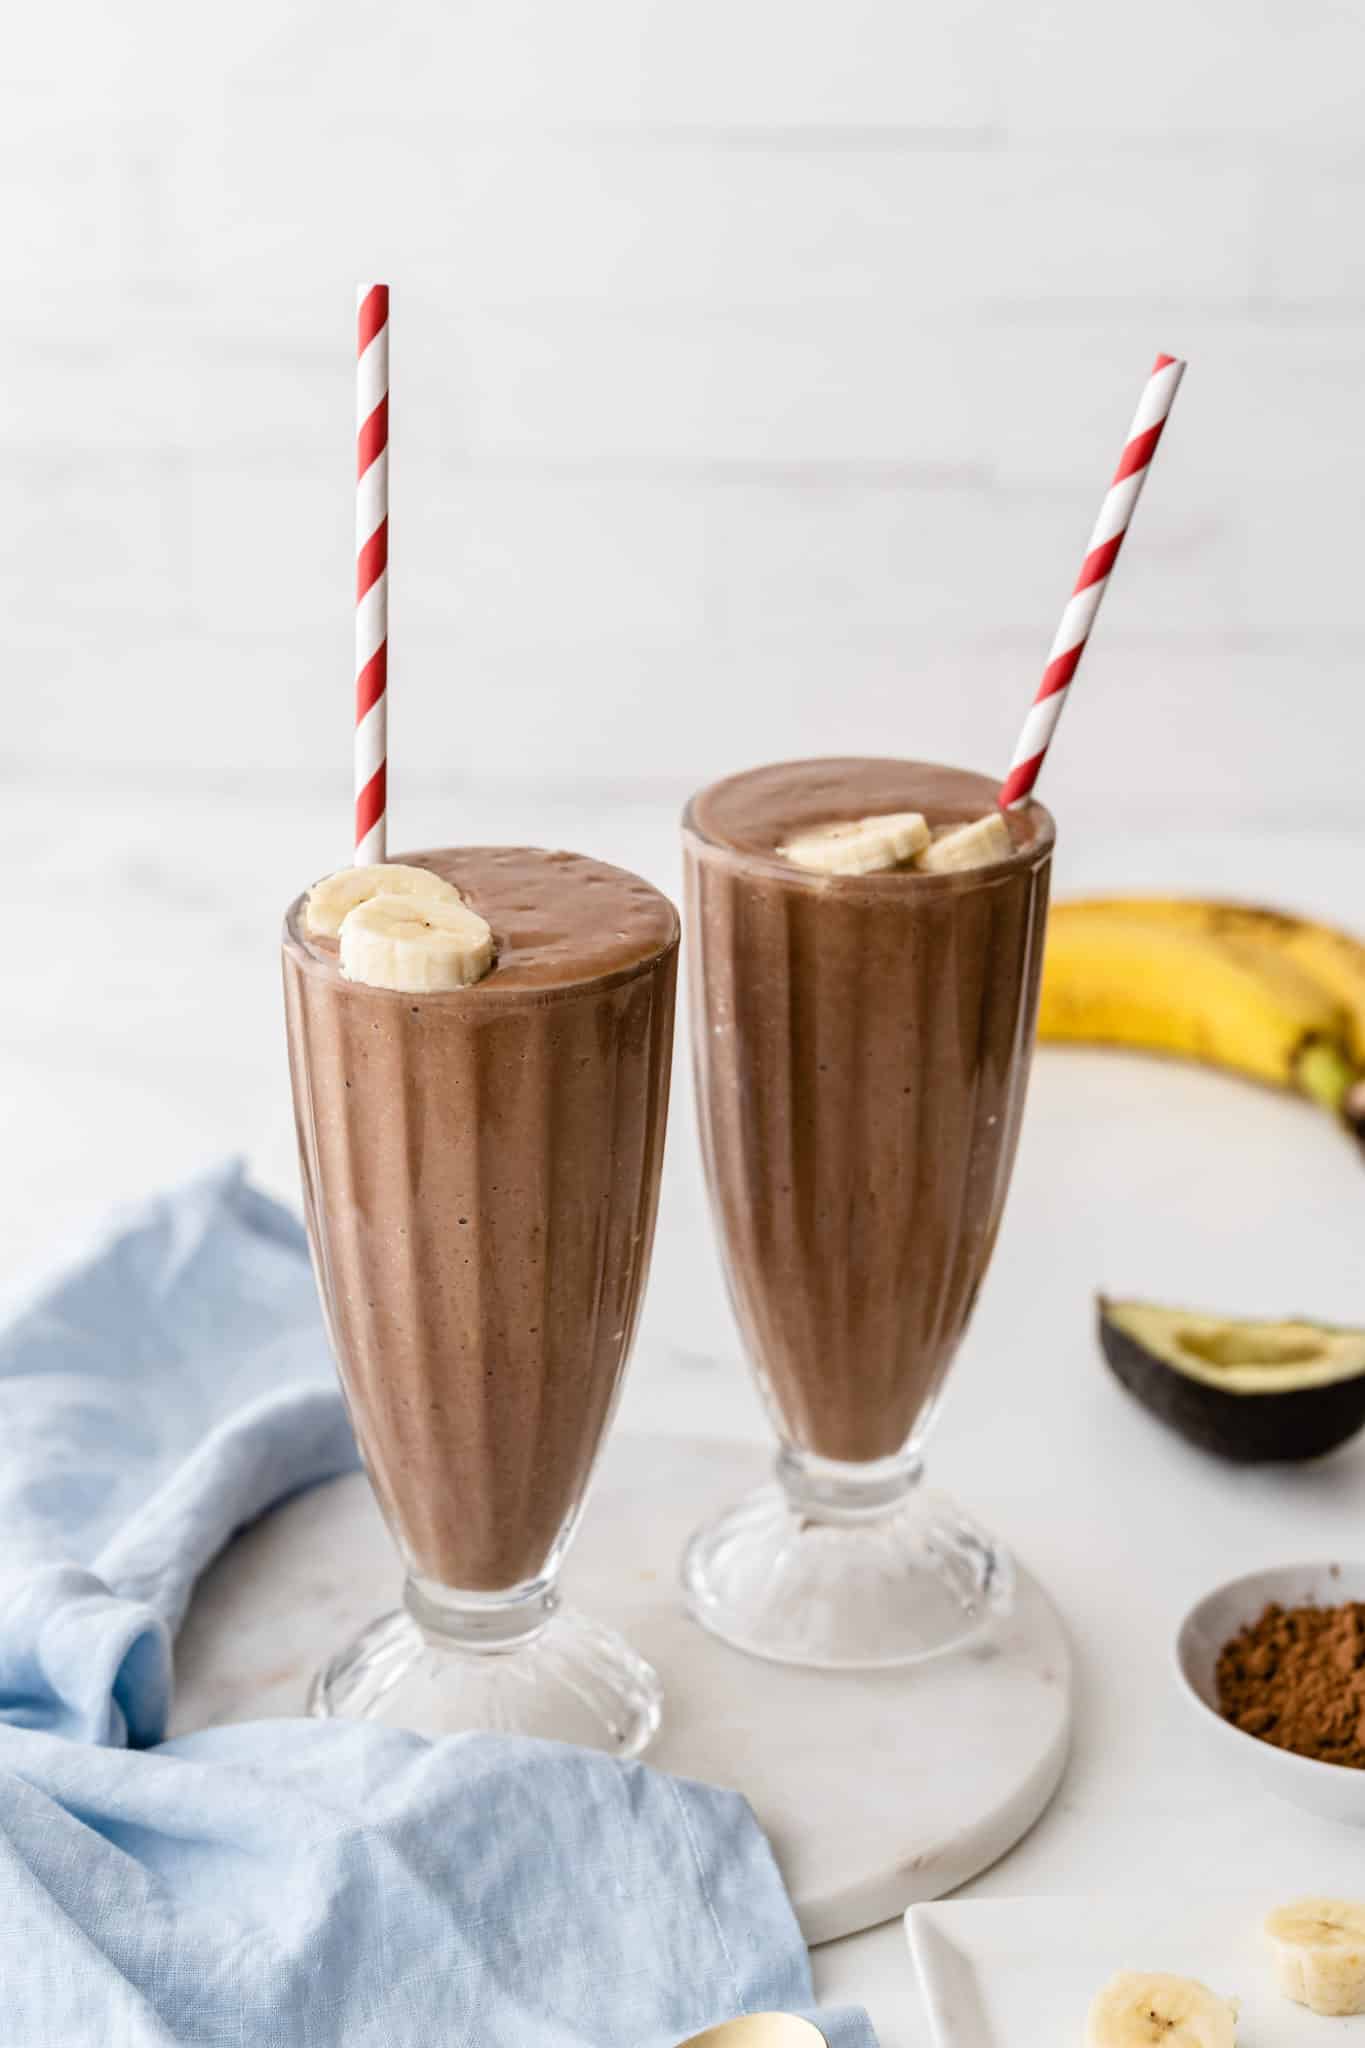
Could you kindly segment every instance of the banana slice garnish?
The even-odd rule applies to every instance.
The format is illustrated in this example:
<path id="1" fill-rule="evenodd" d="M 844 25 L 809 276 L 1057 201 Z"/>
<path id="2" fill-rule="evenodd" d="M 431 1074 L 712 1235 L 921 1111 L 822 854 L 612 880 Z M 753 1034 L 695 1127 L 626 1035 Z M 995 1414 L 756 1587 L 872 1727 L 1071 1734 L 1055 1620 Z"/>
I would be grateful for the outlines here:
<path id="1" fill-rule="evenodd" d="M 1271 1945 L 1279 1987 L 1292 2000 L 1322 2015 L 1347 2016 L 1365 2012 L 1365 1904 L 1311 1897 L 1276 1910 L 1267 1917 L 1263 1927 Z"/>
<path id="2" fill-rule="evenodd" d="M 1013 843 L 1004 817 L 997 811 L 981 819 L 949 829 L 934 838 L 916 860 L 915 866 L 923 872 L 946 872 L 967 869 L 1000 861 L 1009 857 L 1013 850 Z"/>
<path id="3" fill-rule="evenodd" d="M 428 870 L 399 863 L 381 863 L 344 868 L 314 884 L 308 895 L 305 907 L 305 927 L 312 936 L 336 937 L 346 916 L 360 904 L 382 893 L 457 903 L 464 901 L 457 887 Z"/>
<path id="4" fill-rule="evenodd" d="M 867 817 L 833 824 L 800 836 L 777 848 L 780 855 L 794 864 L 813 871 L 834 874 L 857 875 L 892 869 L 907 863 L 929 845 L 929 825 L 921 814 L 911 812 Z"/>
<path id="5" fill-rule="evenodd" d="M 1086 2033 L 1087 2048 L 1235 2048 L 1237 2009 L 1235 2002 L 1221 1998 L 1197 1980 L 1170 1974 L 1121 1971 L 1096 1995 L 1089 2012 Z"/>
<path id="6" fill-rule="evenodd" d="M 470 986 L 488 973 L 494 962 L 493 936 L 488 923 L 456 896 L 455 900 L 387 893 L 372 896 L 352 909 L 340 925 L 339 965 L 343 976 L 368 985 L 413 993 L 445 992 Z"/>

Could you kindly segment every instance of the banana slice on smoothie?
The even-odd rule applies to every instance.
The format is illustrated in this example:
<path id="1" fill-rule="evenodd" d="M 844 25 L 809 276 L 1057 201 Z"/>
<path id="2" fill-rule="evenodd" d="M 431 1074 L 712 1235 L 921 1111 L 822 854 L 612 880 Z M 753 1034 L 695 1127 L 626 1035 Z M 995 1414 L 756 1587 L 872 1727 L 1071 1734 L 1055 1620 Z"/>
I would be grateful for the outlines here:
<path id="1" fill-rule="evenodd" d="M 1008 857 L 1014 848 L 1004 817 L 997 811 L 981 819 L 949 829 L 933 838 L 916 860 L 915 866 L 923 872 L 945 872 L 963 870 L 997 862 Z"/>
<path id="2" fill-rule="evenodd" d="M 457 887 L 428 870 L 400 863 L 380 863 L 344 868 L 322 879 L 309 891 L 304 912 L 305 927 L 311 936 L 336 937 L 346 916 L 360 904 L 382 893 L 457 903 L 464 901 Z"/>
<path id="3" fill-rule="evenodd" d="M 434 897 L 381 893 L 356 905 L 343 920 L 339 934 L 339 964 L 343 977 L 373 986 L 414 993 L 437 993 L 468 987 L 483 978 L 493 966 L 495 954 L 491 927 L 457 895 L 453 902 Z"/>
<path id="4" fill-rule="evenodd" d="M 1112 1978 L 1095 1997 L 1087 2019 L 1086 2048 L 1235 2048 L 1237 2009 L 1234 2001 L 1223 1999 L 1197 1980 L 1170 1974 L 1124 1971 Z"/>
<path id="5" fill-rule="evenodd" d="M 908 812 L 839 822 L 801 835 L 777 849 L 780 855 L 794 864 L 814 871 L 833 874 L 858 875 L 892 869 L 905 864 L 929 846 L 929 825 L 920 813 Z"/>
<path id="6" fill-rule="evenodd" d="M 1278 1984 L 1288 1998 L 1320 2015 L 1349 2016 L 1365 2012 L 1365 1904 L 1312 1897 L 1278 1909 L 1268 1916 L 1263 1927 L 1272 1947 Z"/>

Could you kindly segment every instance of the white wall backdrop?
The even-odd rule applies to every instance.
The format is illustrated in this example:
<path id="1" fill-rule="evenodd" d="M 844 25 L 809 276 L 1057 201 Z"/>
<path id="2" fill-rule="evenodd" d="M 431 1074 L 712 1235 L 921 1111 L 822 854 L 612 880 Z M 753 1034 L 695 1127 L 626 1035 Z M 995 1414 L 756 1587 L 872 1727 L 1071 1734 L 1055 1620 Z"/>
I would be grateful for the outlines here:
<path id="1" fill-rule="evenodd" d="M 4 210 L 0 353 L 0 558 L 11 710 L 0 731 L 0 771 L 28 787 L 84 781 L 121 790 L 345 794 L 348 770 L 352 281 L 364 273 L 394 283 L 393 732 L 396 836 L 405 797 L 453 795 L 471 779 L 668 788 L 774 752 L 867 747 L 1004 763 L 1147 364 L 1158 347 L 1190 356 L 1192 368 L 1048 780 L 1051 796 L 1119 799 L 1140 788 L 1181 809 L 1353 808 L 1365 739 L 1359 449 L 1364 431 L 1365 10 L 1347 0 L 1152 0 L 1141 11 L 1063 0 L 515 0 L 243 0 L 232 8 L 84 1 L 15 18 L 0 85 Z"/>

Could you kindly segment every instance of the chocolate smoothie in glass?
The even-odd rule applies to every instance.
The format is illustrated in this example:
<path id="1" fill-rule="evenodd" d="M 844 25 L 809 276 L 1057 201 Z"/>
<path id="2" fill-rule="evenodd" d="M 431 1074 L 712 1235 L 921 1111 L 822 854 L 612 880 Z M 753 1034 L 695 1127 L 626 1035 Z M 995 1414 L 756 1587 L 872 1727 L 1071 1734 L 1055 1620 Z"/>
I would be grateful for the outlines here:
<path id="1" fill-rule="evenodd" d="M 469 848 L 417 854 L 376 869 L 342 871 L 312 893 L 365 876 L 372 895 L 332 933 L 312 928 L 308 897 L 290 907 L 283 936 L 287 1024 L 308 1231 L 339 1374 L 367 1472 L 408 1571 L 402 1610 L 377 1622 L 318 1677 L 314 1712 L 378 1718 L 429 1733 L 495 1726 L 636 1754 L 657 1726 L 660 1693 L 653 1672 L 610 1631 L 558 1607 L 556 1580 L 620 1386 L 644 1288 L 654 1227 L 667 1107 L 678 930 L 674 906 L 639 877 L 575 854 L 516 848 Z M 423 901 L 387 893 L 426 874 L 487 924 L 494 964 L 467 987 L 374 986 L 347 969 L 347 947 L 365 918 L 378 974 L 415 944 L 418 970 L 400 964 L 392 978 L 425 981 Z"/>
<path id="2" fill-rule="evenodd" d="M 697 1533 L 685 1558 L 684 1581 L 694 1614 L 716 1633 L 758 1654 L 807 1665 L 906 1664 L 953 1646 L 1011 1598 L 1010 1560 L 994 1541 L 921 1483 L 921 1447 L 993 1250 L 1015 1151 L 1032 1048 L 1053 836 L 1050 814 L 1033 802 L 1003 819 L 992 779 L 951 768 L 888 760 L 829 759 L 760 768 L 715 784 L 692 799 L 684 823 L 693 1041 L 703 1152 L 733 1306 L 781 1445 L 777 1481 Z M 864 873 L 814 871 L 787 854 L 849 821 L 885 821 L 910 817 L 922 852 Z M 921 869 L 953 829 L 980 822 L 988 857 L 938 872 Z"/>

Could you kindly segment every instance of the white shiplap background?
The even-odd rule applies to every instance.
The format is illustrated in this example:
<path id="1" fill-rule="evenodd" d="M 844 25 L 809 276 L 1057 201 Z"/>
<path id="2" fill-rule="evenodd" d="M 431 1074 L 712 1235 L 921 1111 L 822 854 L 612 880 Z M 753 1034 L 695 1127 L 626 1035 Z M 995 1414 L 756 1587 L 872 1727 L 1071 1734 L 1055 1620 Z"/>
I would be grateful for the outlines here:
<path id="1" fill-rule="evenodd" d="M 675 805 L 691 783 L 765 756 L 866 748 L 1003 766 L 1152 354 L 1166 348 L 1192 365 L 1046 782 L 1063 822 L 1063 879 L 1217 881 L 1341 910 L 1365 748 L 1359 446 L 1364 436 L 1365 13 L 1351 0 L 1159 0 L 1133 10 L 1069 0 L 703 0 L 240 0 L 232 8 L 78 0 L 14 17 L 0 77 L 0 572 L 7 712 L 0 724 L 0 917 L 7 935 L 0 1060 L 13 1260 L 41 1247 L 67 1216 L 246 1144 L 289 1170 L 274 940 L 284 898 L 348 852 L 353 282 L 384 275 L 394 284 L 392 844 L 483 836 L 585 843 L 673 884 Z M 708 1253 L 658 1310 L 685 1352 L 735 1349 Z M 665 1226 L 705 1237 L 686 1102 L 679 1103 Z M 1289 868 L 1272 837 L 1300 819 L 1317 835 Z"/>
<path id="2" fill-rule="evenodd" d="M 1049 788 L 1056 798 L 1153 790 L 1180 806 L 1351 807 L 1365 741 L 1357 447 L 1363 435 L 1365 14 L 1349 0 L 1154 0 L 1142 10 L 1007 0 L 409 0 L 387 12 L 349 0 L 247 0 L 231 9 L 77 2 L 12 24 L 0 88 L 4 301 L 0 311 L 0 573 L 13 704 L 0 744 L 8 777 L 136 792 L 344 795 L 348 648 L 351 282 L 362 273 L 394 281 L 394 767 L 397 803 L 479 781 L 675 786 L 776 750 L 909 749 L 994 764 L 1007 750 L 1149 360 L 1160 346 L 1193 366 Z"/>

